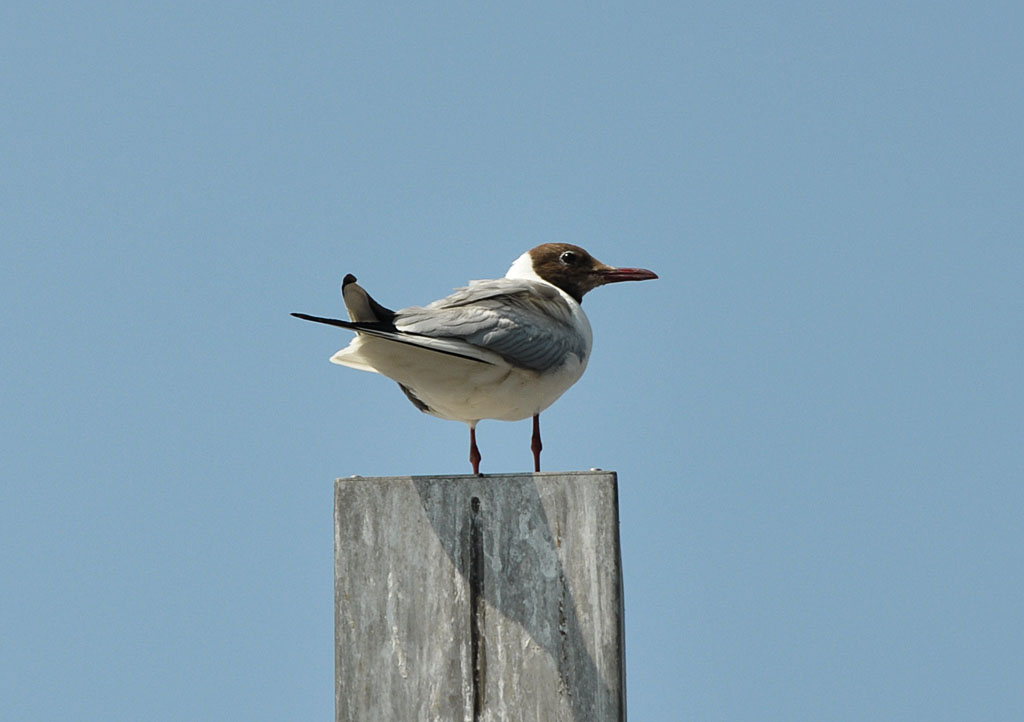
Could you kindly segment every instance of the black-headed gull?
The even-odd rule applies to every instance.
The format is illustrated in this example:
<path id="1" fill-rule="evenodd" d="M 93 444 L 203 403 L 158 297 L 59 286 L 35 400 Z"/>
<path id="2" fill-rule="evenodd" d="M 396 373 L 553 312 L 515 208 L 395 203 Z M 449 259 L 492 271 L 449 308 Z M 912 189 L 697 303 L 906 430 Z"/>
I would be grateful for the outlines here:
<path id="1" fill-rule="evenodd" d="M 350 273 L 344 278 L 342 294 L 351 322 L 296 313 L 298 318 L 347 328 L 358 333 L 351 343 L 330 358 L 333 363 L 385 375 L 395 381 L 419 410 L 437 417 L 465 422 L 470 427 L 470 462 L 478 476 L 481 457 L 476 441 L 475 426 L 482 419 L 516 421 L 533 417 L 532 449 L 535 471 L 540 471 L 541 440 L 538 417 L 584 374 L 592 346 L 592 330 L 580 304 L 585 293 L 607 283 L 654 279 L 658 276 L 647 269 L 610 267 L 598 261 L 577 245 L 547 242 L 519 256 L 503 279 L 473 281 L 449 296 L 427 305 L 393 311 L 375 302 Z"/>

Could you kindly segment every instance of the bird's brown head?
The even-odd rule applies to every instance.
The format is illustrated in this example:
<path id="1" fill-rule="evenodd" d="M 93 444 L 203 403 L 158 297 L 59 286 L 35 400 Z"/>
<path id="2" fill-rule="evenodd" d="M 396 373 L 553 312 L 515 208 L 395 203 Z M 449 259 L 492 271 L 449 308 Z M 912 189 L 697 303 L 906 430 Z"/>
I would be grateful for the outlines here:
<path id="1" fill-rule="evenodd" d="M 584 249 L 575 245 L 564 243 L 546 243 L 531 249 L 528 253 L 532 262 L 533 270 L 540 278 L 556 286 L 581 303 L 583 295 L 599 286 L 615 282 L 648 280 L 659 278 L 651 271 L 640 268 L 618 268 L 607 265 L 594 258 Z"/>

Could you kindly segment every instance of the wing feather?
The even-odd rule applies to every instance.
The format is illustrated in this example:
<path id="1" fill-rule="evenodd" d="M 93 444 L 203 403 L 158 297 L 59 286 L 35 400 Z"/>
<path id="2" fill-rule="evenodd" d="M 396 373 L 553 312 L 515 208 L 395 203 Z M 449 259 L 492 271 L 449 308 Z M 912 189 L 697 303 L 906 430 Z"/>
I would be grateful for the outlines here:
<path id="1" fill-rule="evenodd" d="M 346 321 L 293 313 L 300 318 L 350 329 L 356 332 L 422 348 L 440 353 L 489 364 L 505 362 L 520 367 L 542 372 L 561 365 L 571 353 L 584 362 L 589 349 L 587 340 L 576 326 L 571 305 L 553 286 L 532 279 L 504 279 L 474 281 L 449 296 L 422 307 L 411 307 L 396 311 L 392 317 L 376 321 Z"/>
<path id="2" fill-rule="evenodd" d="M 398 330 L 432 338 L 458 340 L 495 353 L 514 365 L 538 371 L 544 371 L 563 363 L 567 354 L 574 354 L 581 360 L 587 354 L 586 341 L 573 324 L 572 308 L 554 287 L 539 282 L 523 279 L 498 279 L 486 281 L 476 281 L 447 297 L 424 307 L 411 307 L 397 312 L 393 323 Z"/>

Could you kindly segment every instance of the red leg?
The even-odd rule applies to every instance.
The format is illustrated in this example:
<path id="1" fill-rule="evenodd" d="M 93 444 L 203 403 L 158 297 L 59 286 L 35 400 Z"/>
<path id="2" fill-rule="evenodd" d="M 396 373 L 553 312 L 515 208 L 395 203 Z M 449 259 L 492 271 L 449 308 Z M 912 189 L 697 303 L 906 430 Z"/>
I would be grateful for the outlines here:
<path id="1" fill-rule="evenodd" d="M 539 421 L 539 414 L 533 415 L 533 433 L 531 447 L 534 457 L 535 472 L 540 472 L 540 454 L 543 447 L 541 441 Z"/>
<path id="2" fill-rule="evenodd" d="M 471 442 L 470 453 L 470 459 L 473 469 L 473 474 L 479 476 L 481 475 L 479 469 L 480 462 L 482 458 L 476 442 L 475 426 L 470 426 L 470 438 Z"/>

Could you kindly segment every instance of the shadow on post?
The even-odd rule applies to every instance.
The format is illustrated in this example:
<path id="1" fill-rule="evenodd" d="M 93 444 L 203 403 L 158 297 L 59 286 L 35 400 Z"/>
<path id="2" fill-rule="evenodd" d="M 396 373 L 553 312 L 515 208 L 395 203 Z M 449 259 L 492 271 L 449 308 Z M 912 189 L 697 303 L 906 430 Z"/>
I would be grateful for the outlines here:
<path id="1" fill-rule="evenodd" d="M 577 568 L 568 573 L 560 553 L 562 538 L 561 528 L 551 529 L 538 483 L 544 484 L 542 477 L 519 475 L 497 479 L 479 478 L 442 479 L 421 477 L 413 479 L 427 518 L 456 570 L 467 580 L 470 592 L 470 628 L 474 720 L 486 709 L 488 656 L 501 653 L 493 647 L 488 648 L 486 616 L 494 611 L 521 626 L 550 657 L 558 673 L 562 695 L 577 722 L 625 719 L 624 680 L 618 680 L 614 691 L 610 688 L 589 649 L 594 637 L 584 634 L 572 585 L 582 583 Z"/>

